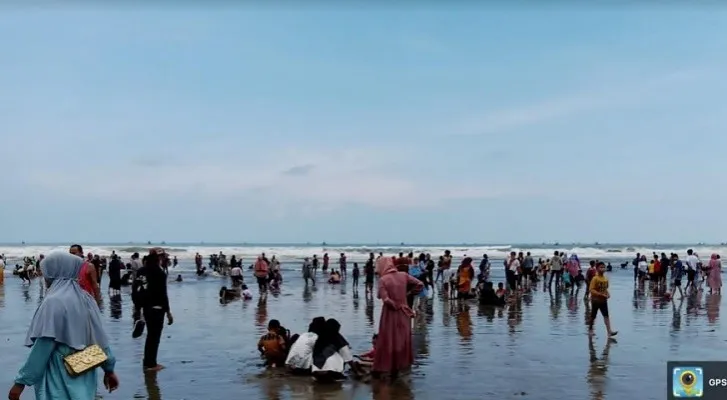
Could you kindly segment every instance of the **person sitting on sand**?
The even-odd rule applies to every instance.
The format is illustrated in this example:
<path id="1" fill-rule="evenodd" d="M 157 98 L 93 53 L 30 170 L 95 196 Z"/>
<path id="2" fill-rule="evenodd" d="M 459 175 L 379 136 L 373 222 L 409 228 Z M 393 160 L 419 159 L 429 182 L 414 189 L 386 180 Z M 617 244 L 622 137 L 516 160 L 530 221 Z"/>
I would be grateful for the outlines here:
<path id="1" fill-rule="evenodd" d="M 237 288 L 233 287 L 232 289 L 228 289 L 226 286 L 222 286 L 219 292 L 219 297 L 221 302 L 231 301 L 237 299 L 241 297 L 241 292 L 239 288 Z"/>
<path id="2" fill-rule="evenodd" d="M 299 335 L 295 339 L 291 338 L 291 344 L 289 352 L 285 362 L 286 366 L 291 373 L 295 375 L 308 375 L 311 373 L 313 349 L 317 340 L 319 335 L 325 330 L 325 317 L 315 317 L 308 326 L 308 331 Z"/>
<path id="3" fill-rule="evenodd" d="M 339 381 L 345 379 L 344 371 L 347 364 L 353 371 L 358 371 L 358 367 L 353 362 L 353 357 L 348 343 L 344 337 L 340 334 L 340 324 L 334 319 L 328 319 L 325 323 L 325 327 L 322 333 L 318 337 L 314 346 L 313 351 L 311 373 L 316 381 L 326 383 Z"/>
<path id="4" fill-rule="evenodd" d="M 286 341 L 284 336 L 280 335 L 281 325 L 278 320 L 273 319 L 269 321 L 267 333 L 261 337 L 258 343 L 258 349 L 261 355 L 265 360 L 265 365 L 272 368 L 285 366 L 286 352 Z"/>
<path id="5" fill-rule="evenodd" d="M 504 296 L 498 296 L 498 294 L 494 289 L 492 282 L 485 282 L 483 290 L 479 296 L 479 304 L 486 306 L 493 306 L 500 307 L 505 305 L 504 292 L 504 288 L 502 288 L 502 283 L 499 284 L 500 289 L 498 291 L 502 290 Z"/>
<path id="6" fill-rule="evenodd" d="M 331 284 L 339 284 L 341 281 L 341 277 L 340 273 L 337 272 L 339 271 L 333 270 L 330 275 L 329 281 L 327 281 Z"/>
<path id="7" fill-rule="evenodd" d="M 357 358 L 363 363 L 368 363 L 369 367 L 370 366 L 374 363 L 373 362 L 375 355 L 375 349 L 376 343 L 378 336 L 378 334 L 373 334 L 372 339 L 372 348 L 368 351 L 364 353 L 354 356 Z"/>

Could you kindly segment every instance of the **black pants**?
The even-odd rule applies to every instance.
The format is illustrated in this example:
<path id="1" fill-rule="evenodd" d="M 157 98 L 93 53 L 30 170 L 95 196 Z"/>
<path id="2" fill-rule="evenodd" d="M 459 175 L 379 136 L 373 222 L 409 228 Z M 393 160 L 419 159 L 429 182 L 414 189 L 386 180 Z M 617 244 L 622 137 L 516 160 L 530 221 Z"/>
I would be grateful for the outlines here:
<path id="1" fill-rule="evenodd" d="M 358 277 L 358 275 L 354 275 L 353 278 L 353 286 L 358 286 L 359 275 Z"/>
<path id="2" fill-rule="evenodd" d="M 508 269 L 507 271 L 506 269 L 506 278 L 508 285 L 509 289 L 513 291 L 517 289 L 517 280 L 516 276 L 514 272 Z"/>
<path id="3" fill-rule="evenodd" d="M 591 312 L 589 322 L 589 328 L 592 329 L 596 318 L 599 312 L 599 310 L 604 318 L 608 318 L 609 314 L 607 301 L 603 300 L 591 300 Z"/>
<path id="4" fill-rule="evenodd" d="M 157 365 L 157 356 L 164 323 L 165 312 L 161 309 L 149 308 L 143 308 L 144 316 L 146 323 L 147 334 L 145 343 L 143 365 L 146 369 Z"/>
<path id="5" fill-rule="evenodd" d="M 561 284 L 562 274 L 563 276 L 563 271 L 561 270 L 552 270 L 551 273 L 550 278 L 548 282 L 548 286 L 550 287 L 552 283 L 554 276 L 556 279 L 556 288 L 559 288 Z"/>
<path id="6" fill-rule="evenodd" d="M 260 293 L 261 292 L 266 292 L 267 290 L 267 285 L 268 281 L 267 277 L 256 277 Z"/>

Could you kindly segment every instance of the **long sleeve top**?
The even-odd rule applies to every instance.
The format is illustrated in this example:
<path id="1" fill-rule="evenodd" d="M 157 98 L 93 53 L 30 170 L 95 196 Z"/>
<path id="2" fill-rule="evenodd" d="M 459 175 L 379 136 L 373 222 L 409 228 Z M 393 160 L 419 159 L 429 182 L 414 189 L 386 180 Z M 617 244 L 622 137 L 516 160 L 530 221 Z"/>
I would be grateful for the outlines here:
<path id="1" fill-rule="evenodd" d="M 166 312 L 170 310 L 167 292 L 167 274 L 159 267 L 154 267 L 144 266 L 137 271 L 137 276 L 132 287 L 132 298 L 135 304 L 142 307 L 156 307 Z"/>
<path id="2" fill-rule="evenodd" d="M 73 349 L 50 338 L 38 338 L 33 345 L 26 361 L 15 379 L 16 384 L 34 387 L 36 400 L 91 400 L 95 399 L 97 387 L 97 368 L 77 377 L 70 377 L 65 368 L 63 358 L 75 352 Z M 103 371 L 109 373 L 114 372 L 116 360 L 109 347 L 103 349 L 108 357 L 107 361 L 101 365 Z"/>

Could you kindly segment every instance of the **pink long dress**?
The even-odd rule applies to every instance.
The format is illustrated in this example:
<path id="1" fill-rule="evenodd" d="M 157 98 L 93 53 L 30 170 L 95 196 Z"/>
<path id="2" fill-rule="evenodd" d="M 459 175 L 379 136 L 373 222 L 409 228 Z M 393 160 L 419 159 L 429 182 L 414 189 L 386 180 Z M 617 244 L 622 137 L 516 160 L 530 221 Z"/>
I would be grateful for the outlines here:
<path id="1" fill-rule="evenodd" d="M 709 265 L 710 268 L 707 283 L 710 289 L 714 291 L 720 290 L 722 285 L 721 270 L 721 263 L 719 258 L 715 254 L 711 258 Z"/>
<path id="2" fill-rule="evenodd" d="M 376 349 L 372 371 L 380 373 L 389 373 L 408 369 L 413 363 L 413 358 L 411 332 L 411 318 L 413 313 L 407 304 L 407 285 L 415 286 L 417 291 L 422 290 L 424 284 L 407 273 L 397 271 L 390 260 L 378 282 L 378 296 L 383 302 L 383 306 L 380 319 L 378 336 L 375 347 Z"/>

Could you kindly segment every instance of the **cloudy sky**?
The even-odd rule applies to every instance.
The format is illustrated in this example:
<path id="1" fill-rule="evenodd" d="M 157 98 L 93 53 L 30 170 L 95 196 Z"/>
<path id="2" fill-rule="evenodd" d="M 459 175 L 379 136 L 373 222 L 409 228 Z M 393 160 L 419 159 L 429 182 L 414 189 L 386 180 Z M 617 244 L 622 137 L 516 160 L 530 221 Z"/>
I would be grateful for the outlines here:
<path id="1" fill-rule="evenodd" d="M 324 9 L 322 2 L 317 9 L 246 8 L 120 9 L 5 9 L 0 16 L 0 141 L 1 161 L 0 242 L 94 241 L 350 242 L 491 243 L 559 241 L 602 242 L 687 242 L 727 240 L 727 191 L 722 174 L 727 168 L 727 8 L 643 7 L 571 9 L 554 7 L 534 9 L 479 8 L 432 9 Z"/>

